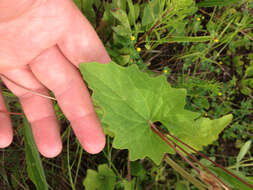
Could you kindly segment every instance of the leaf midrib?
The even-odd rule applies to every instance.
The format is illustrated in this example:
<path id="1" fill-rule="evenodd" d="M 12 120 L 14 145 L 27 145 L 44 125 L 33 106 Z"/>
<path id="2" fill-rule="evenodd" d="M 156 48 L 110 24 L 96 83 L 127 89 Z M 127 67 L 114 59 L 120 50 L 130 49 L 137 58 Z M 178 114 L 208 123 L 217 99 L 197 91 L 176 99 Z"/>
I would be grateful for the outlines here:
<path id="1" fill-rule="evenodd" d="M 108 86 L 110 85 L 108 85 L 102 80 L 98 77 L 96 75 L 90 74 L 92 76 L 96 76 L 93 78 L 95 78 L 99 81 L 105 86 L 112 92 L 112 94 L 116 95 L 122 102 L 124 102 L 125 105 L 126 103 L 127 107 L 128 107 L 142 119 L 145 121 L 147 120 L 144 116 L 140 115 L 135 109 L 128 104 L 127 103 L 126 99 L 125 101 L 121 96 L 118 96 L 120 95 L 114 92 L 116 91 L 112 91 L 114 90 Z M 93 89 L 95 89 L 93 90 L 97 89 L 95 86 L 95 84 Z M 107 93 L 102 93 L 105 94 Z"/>

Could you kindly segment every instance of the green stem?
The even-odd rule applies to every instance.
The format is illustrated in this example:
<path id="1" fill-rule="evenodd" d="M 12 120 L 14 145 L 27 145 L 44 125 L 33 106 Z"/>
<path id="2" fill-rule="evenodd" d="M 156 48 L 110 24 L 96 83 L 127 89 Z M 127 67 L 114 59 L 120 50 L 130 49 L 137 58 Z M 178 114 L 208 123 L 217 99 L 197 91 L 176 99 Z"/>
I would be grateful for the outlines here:
<path id="1" fill-rule="evenodd" d="M 187 172 L 179 165 L 171 159 L 166 155 L 164 159 L 165 159 L 166 163 L 168 164 L 175 170 L 183 177 L 189 181 L 194 185 L 200 190 L 206 190 L 206 189 L 202 183 L 192 176 Z"/>
<path id="2" fill-rule="evenodd" d="M 83 152 L 83 148 L 81 146 L 80 148 L 79 155 L 77 168 L 76 175 L 74 179 L 74 184 L 76 184 L 79 171 L 82 159 Z"/>
<path id="3" fill-rule="evenodd" d="M 248 163 L 250 164 L 243 164 L 239 165 L 239 168 L 246 167 L 252 167 L 253 165 L 253 163 Z M 235 169 L 236 168 L 235 164 L 234 166 L 227 167 L 227 169 Z"/>
<path id="4" fill-rule="evenodd" d="M 67 141 L 67 163 L 68 171 L 69 179 L 72 189 L 72 190 L 76 190 L 75 185 L 74 185 L 71 171 L 70 160 L 70 156 L 69 147 L 70 149 L 69 145 L 70 133 L 70 128 L 68 128 Z"/>

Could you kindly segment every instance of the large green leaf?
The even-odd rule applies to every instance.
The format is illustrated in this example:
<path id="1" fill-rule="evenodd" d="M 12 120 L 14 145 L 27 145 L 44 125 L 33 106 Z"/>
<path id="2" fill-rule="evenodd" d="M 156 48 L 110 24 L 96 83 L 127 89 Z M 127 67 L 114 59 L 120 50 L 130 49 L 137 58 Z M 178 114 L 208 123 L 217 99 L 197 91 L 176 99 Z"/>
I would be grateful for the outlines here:
<path id="1" fill-rule="evenodd" d="M 104 189 L 109 190 L 114 190 L 114 187 L 116 183 L 116 177 L 112 170 L 105 164 L 98 166 L 98 172 L 90 169 L 88 169 L 86 178 L 85 179 L 83 183 L 85 187 L 85 189 L 90 190 L 100 190 Z"/>
<path id="2" fill-rule="evenodd" d="M 28 122 L 26 118 L 24 117 L 23 116 L 24 126 L 24 137 L 25 147 L 26 159 L 27 169 L 29 177 L 35 185 L 37 190 L 47 190 L 48 188 L 48 186 L 44 172 L 44 171 L 40 157 L 39 153 L 36 146 L 32 133 L 32 131 Z"/>
<path id="3" fill-rule="evenodd" d="M 173 134 L 185 142 L 197 149 L 201 149 L 205 145 L 212 143 L 218 136 L 218 135 L 231 120 L 233 116 L 229 115 L 216 120 L 210 120 L 206 118 L 197 119 L 199 114 L 184 109 L 186 94 L 186 90 L 173 88 L 168 83 L 165 76 L 151 77 L 147 74 L 139 71 L 136 65 L 125 68 L 113 63 L 106 64 L 92 63 L 80 64 L 80 68 L 84 78 L 88 83 L 89 87 L 93 90 L 93 100 L 101 106 L 104 112 L 102 121 L 115 136 L 113 147 L 120 149 L 129 149 L 130 153 L 130 160 L 134 160 L 148 156 L 156 163 L 159 164 L 163 157 L 164 153 L 169 151 L 168 145 L 161 140 L 150 128 L 150 122 L 160 122 Z M 171 154 L 174 151 L 170 150 Z"/>

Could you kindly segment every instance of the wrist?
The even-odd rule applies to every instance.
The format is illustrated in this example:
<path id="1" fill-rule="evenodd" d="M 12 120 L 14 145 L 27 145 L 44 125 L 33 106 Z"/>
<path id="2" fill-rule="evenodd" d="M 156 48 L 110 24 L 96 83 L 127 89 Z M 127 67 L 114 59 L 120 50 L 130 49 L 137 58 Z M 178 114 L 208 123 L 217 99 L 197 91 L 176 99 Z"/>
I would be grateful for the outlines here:
<path id="1" fill-rule="evenodd" d="M 29 9 L 37 0 L 0 0 L 0 21 L 6 21 L 11 20 L 21 15 Z"/>

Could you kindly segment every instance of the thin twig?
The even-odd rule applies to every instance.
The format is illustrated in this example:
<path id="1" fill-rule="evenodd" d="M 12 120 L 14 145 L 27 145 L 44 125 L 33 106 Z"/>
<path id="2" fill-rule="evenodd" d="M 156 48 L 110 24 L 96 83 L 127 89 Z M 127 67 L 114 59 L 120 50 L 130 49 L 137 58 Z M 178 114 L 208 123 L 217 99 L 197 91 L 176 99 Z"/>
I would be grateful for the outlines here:
<path id="1" fill-rule="evenodd" d="M 127 175 L 128 182 L 131 182 L 131 175 L 130 162 L 130 153 L 128 150 L 128 163 L 127 167 L 128 171 L 128 177 Z"/>
<path id="2" fill-rule="evenodd" d="M 14 81 L 2 74 L 0 74 L 0 76 L 4 78 L 14 84 L 20 87 L 20 88 L 24 88 L 22 89 L 26 90 L 31 93 L 35 95 L 37 95 L 41 97 L 49 99 L 54 100 L 56 101 L 57 100 L 53 97 L 45 95 L 30 89 L 22 85 L 17 83 L 17 82 Z"/>
<path id="3" fill-rule="evenodd" d="M 3 113 L 11 115 L 24 115 L 24 113 L 10 112 L 2 110 L 0 110 L 0 113 Z"/>

